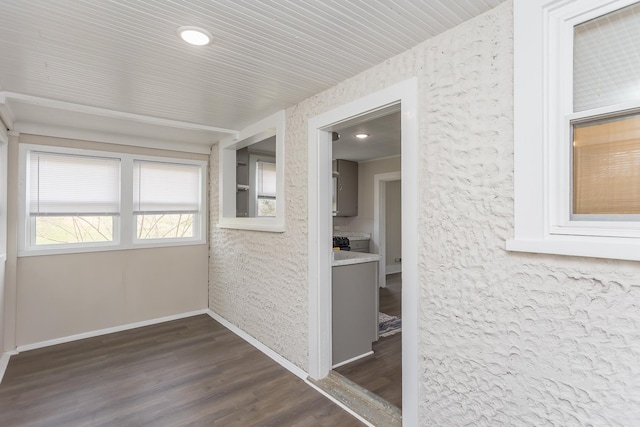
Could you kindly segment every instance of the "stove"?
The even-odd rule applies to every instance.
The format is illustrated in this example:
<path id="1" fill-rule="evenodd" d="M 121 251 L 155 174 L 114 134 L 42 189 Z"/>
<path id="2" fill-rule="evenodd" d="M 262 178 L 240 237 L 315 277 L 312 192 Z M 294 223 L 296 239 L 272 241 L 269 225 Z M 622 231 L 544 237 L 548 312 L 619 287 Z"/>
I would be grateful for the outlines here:
<path id="1" fill-rule="evenodd" d="M 349 239 L 346 237 L 340 237 L 334 236 L 333 239 L 333 247 L 336 248 L 340 248 L 340 250 L 345 250 L 350 251 L 351 249 Z"/>

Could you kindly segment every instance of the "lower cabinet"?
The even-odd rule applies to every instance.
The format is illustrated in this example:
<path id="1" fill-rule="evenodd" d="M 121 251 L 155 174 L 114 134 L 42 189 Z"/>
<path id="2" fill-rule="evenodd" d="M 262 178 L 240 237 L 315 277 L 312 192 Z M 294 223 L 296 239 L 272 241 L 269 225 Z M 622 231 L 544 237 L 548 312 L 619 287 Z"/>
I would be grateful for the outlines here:
<path id="1" fill-rule="evenodd" d="M 332 267 L 332 366 L 366 354 L 372 350 L 372 343 L 378 339 L 378 288 L 377 283 L 378 261 L 355 264 L 336 266 Z"/>

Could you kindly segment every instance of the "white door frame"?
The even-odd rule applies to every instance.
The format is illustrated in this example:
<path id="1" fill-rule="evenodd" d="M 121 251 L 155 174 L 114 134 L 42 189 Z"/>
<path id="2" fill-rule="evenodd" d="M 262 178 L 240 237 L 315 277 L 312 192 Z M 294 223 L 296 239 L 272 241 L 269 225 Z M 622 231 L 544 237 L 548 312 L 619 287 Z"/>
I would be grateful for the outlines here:
<path id="1" fill-rule="evenodd" d="M 403 227 L 402 243 L 403 267 L 402 317 L 403 321 L 402 348 L 403 426 L 418 426 L 418 337 L 417 333 L 418 307 L 418 241 L 417 232 L 418 202 L 418 88 L 417 77 L 409 79 L 309 119 L 308 132 L 308 204 L 309 226 L 308 233 L 309 333 L 309 375 L 316 380 L 325 377 L 331 369 L 331 240 L 332 230 L 331 193 L 331 127 L 340 123 L 395 104 L 401 104 L 402 223 Z"/>
<path id="2" fill-rule="evenodd" d="M 372 245 L 373 253 L 378 253 L 382 260 L 379 262 L 378 283 L 379 287 L 386 287 L 386 182 L 401 180 L 401 171 L 385 173 L 374 175 L 374 226 L 372 236 Z"/>

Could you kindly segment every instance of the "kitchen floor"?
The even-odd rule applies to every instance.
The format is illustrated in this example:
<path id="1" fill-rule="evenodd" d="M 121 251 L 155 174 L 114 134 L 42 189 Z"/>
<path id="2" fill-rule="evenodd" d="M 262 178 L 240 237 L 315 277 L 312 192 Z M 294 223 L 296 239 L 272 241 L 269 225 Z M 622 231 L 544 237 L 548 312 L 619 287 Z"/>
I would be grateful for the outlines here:
<path id="1" fill-rule="evenodd" d="M 339 367 L 335 371 L 352 381 L 386 400 L 401 409 L 402 404 L 402 332 L 391 336 L 382 338 L 373 344 L 373 355 L 355 362 Z M 397 316 L 401 316 L 401 296 L 402 286 L 401 273 L 387 275 L 386 280 L 387 288 L 379 288 L 380 302 L 380 311 L 387 314 Z"/>

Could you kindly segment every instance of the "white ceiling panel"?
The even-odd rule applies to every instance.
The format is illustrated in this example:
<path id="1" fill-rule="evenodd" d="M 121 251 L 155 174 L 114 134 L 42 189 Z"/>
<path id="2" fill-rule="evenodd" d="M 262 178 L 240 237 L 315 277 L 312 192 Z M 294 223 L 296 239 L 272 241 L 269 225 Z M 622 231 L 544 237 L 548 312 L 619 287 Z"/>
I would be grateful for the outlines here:
<path id="1" fill-rule="evenodd" d="M 179 1 L 157 0 L 0 0 L 0 89 L 9 92 L 141 115 L 231 129 L 239 129 L 278 110 L 288 107 L 404 51 L 497 5 L 504 0 L 366 0 L 280 0 L 266 1 L 244 0 L 201 0 Z M 187 46 L 176 34 L 177 28 L 184 25 L 201 26 L 213 35 L 213 44 L 203 47 Z"/>

